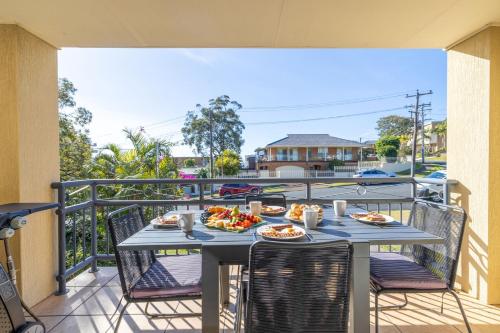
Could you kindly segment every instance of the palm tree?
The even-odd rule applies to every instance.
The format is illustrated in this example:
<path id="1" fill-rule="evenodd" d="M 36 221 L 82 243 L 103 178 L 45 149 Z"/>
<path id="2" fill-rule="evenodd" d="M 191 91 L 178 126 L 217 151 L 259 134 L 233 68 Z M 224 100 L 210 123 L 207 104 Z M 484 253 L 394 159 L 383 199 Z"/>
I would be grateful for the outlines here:
<path id="1" fill-rule="evenodd" d="M 141 132 L 134 132 L 129 129 L 125 129 L 124 131 L 133 148 L 124 151 L 114 144 L 109 144 L 102 149 L 94 159 L 93 168 L 93 173 L 97 178 L 120 179 L 136 179 L 165 178 L 177 178 L 177 168 L 171 156 L 171 148 L 173 144 L 164 140 L 145 137 Z M 175 187 L 169 186 L 162 186 L 162 188 L 153 189 L 151 185 L 119 185 L 103 190 L 107 197 L 131 198 L 138 198 L 145 199 L 159 196 L 164 190 L 175 191 Z"/>
<path id="2" fill-rule="evenodd" d="M 432 129 L 432 133 L 436 134 L 438 137 L 442 137 L 443 139 L 445 151 L 446 149 L 446 144 L 447 126 L 447 121 L 446 119 Z"/>

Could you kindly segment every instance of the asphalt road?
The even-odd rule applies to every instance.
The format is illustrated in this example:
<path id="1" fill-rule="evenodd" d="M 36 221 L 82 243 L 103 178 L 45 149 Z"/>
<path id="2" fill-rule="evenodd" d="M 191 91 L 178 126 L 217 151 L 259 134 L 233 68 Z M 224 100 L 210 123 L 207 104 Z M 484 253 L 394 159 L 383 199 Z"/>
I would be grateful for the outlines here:
<path id="1" fill-rule="evenodd" d="M 311 192 L 312 198 L 329 199 L 349 199 L 356 198 L 379 199 L 383 198 L 388 199 L 407 198 L 411 196 L 411 184 L 381 184 L 365 186 L 360 188 L 358 185 L 345 185 L 332 187 L 327 185 L 318 184 L 312 186 Z M 283 193 L 291 200 L 298 199 L 306 199 L 306 187 L 302 185 L 299 186 L 285 186 Z"/>

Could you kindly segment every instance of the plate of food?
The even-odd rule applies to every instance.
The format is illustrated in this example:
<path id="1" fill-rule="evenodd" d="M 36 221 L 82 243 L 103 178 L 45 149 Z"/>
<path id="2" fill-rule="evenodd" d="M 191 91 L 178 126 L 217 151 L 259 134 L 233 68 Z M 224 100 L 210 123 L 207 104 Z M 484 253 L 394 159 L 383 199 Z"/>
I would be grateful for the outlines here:
<path id="1" fill-rule="evenodd" d="M 300 239 L 306 235 L 306 231 L 300 227 L 295 226 L 292 224 L 272 224 L 270 225 L 263 225 L 257 229 L 257 235 L 258 235 L 265 239 L 273 240 L 286 241 L 290 241 Z"/>
<path id="2" fill-rule="evenodd" d="M 368 212 L 366 213 L 359 213 L 351 214 L 350 217 L 357 220 L 361 222 L 379 224 L 394 222 L 396 220 L 392 217 L 387 215 L 381 214 L 374 212 Z"/>
<path id="3" fill-rule="evenodd" d="M 171 215 L 161 216 L 159 216 L 151 221 L 150 224 L 155 228 L 173 228 L 178 227 L 178 225 L 179 215 L 175 214 Z"/>
<path id="4" fill-rule="evenodd" d="M 287 211 L 284 217 L 284 218 L 294 222 L 301 223 L 303 224 L 303 211 L 307 208 L 312 209 L 318 212 L 318 225 L 323 219 L 324 213 L 322 208 L 318 205 L 293 204 L 292 203 L 290 210 Z"/>
<path id="5" fill-rule="evenodd" d="M 244 213 L 240 212 L 239 207 L 237 206 L 231 208 L 224 208 L 224 210 L 207 208 L 205 215 L 202 219 L 203 224 L 208 228 L 217 229 L 232 232 L 243 232 L 251 228 L 259 226 L 265 223 L 260 216 L 256 216 L 248 213 Z M 209 212 L 213 211 L 213 213 Z"/>
<path id="6" fill-rule="evenodd" d="M 304 229 L 300 227 L 289 224 L 274 224 L 262 226 L 257 229 L 256 233 L 265 239 L 271 240 L 288 241 L 296 240 L 300 239 L 306 235 L 306 233 Z"/>
<path id="7" fill-rule="evenodd" d="M 279 206 L 267 205 L 263 205 L 261 211 L 261 215 L 270 216 L 278 216 L 282 215 L 286 213 L 286 208 Z"/>

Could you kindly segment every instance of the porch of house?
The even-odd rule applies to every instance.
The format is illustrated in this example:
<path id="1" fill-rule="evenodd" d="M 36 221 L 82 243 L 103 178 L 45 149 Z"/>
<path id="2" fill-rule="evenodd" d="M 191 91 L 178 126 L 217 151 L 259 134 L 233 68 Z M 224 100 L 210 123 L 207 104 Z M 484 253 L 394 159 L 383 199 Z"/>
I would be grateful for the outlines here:
<path id="1" fill-rule="evenodd" d="M 47 327 L 49 332 L 112 332 L 118 317 L 116 309 L 122 294 L 118 274 L 115 267 L 100 267 L 97 273 L 83 272 L 68 282 L 67 286 L 69 293 L 63 296 L 51 296 L 33 308 Z M 454 300 L 450 295 L 444 297 L 444 313 L 440 314 L 441 294 L 421 294 L 419 295 L 409 295 L 409 303 L 406 308 L 399 310 L 385 310 L 381 312 L 380 332 L 409 332 L 438 332 L 442 333 L 455 332 L 466 332 L 460 312 Z M 201 317 L 165 319 L 150 319 L 144 315 L 144 305 L 130 305 L 120 327 L 120 332 L 171 332 L 188 333 L 201 332 Z M 474 332 L 500 332 L 500 306 L 487 305 L 464 293 L 459 293 L 460 297 Z M 154 303 L 153 309 L 164 314 L 192 312 L 201 312 L 201 301 L 175 301 L 167 303 Z M 230 306 L 222 312 L 220 326 L 223 332 L 233 332 L 235 294 L 236 296 L 236 267 L 232 266 L 231 271 Z M 401 303 L 403 299 L 399 296 L 387 296 L 381 298 L 381 306 Z M 374 331 L 374 319 L 372 310 L 371 321 L 371 331 Z"/>

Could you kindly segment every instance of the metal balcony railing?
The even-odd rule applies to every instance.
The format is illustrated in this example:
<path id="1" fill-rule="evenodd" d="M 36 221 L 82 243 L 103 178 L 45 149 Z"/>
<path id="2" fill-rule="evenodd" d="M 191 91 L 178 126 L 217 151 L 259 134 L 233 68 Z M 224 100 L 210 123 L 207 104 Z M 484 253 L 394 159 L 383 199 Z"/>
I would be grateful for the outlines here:
<path id="1" fill-rule="evenodd" d="M 404 222 L 406 212 L 414 200 L 417 189 L 417 183 L 423 182 L 442 185 L 444 202 L 448 203 L 448 187 L 456 181 L 420 179 L 408 177 L 398 178 L 363 179 L 363 183 L 371 186 L 361 186 L 352 178 L 316 177 L 318 178 L 266 178 L 244 179 L 239 178 L 211 179 L 121 179 L 117 180 L 103 179 L 57 182 L 50 185 L 56 190 L 60 207 L 57 211 L 58 219 L 58 294 L 66 294 L 66 280 L 83 269 L 90 266 L 91 271 L 96 271 L 98 262 L 105 264 L 112 263 L 114 257 L 106 221 L 107 214 L 119 207 L 135 204 L 143 205 L 146 218 L 151 219 L 168 211 L 175 210 L 181 207 L 187 209 L 193 208 L 202 209 L 207 205 L 235 205 L 244 206 L 245 200 L 242 194 L 229 197 L 219 197 L 211 194 L 214 187 L 223 184 L 249 183 L 265 187 L 263 192 L 276 192 L 279 187 L 287 189 L 287 199 L 290 203 L 297 202 L 331 205 L 333 199 L 346 199 L 349 205 L 363 208 L 367 210 L 384 211 L 391 215 L 399 213 L 399 219 Z M 408 187 L 408 195 L 390 195 L 391 186 L 399 185 Z M 198 189 L 193 197 L 183 196 L 182 188 Z M 386 188 L 385 198 L 379 197 L 381 188 Z M 325 196 L 331 187 L 336 189 L 334 194 Z"/>

